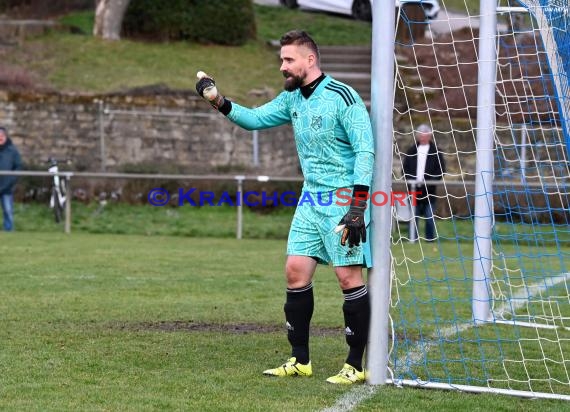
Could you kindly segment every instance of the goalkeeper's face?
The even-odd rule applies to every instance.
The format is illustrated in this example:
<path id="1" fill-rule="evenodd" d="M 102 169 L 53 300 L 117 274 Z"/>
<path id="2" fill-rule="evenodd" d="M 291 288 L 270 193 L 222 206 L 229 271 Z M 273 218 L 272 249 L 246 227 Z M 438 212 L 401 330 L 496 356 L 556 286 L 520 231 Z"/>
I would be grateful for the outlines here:
<path id="1" fill-rule="evenodd" d="M 299 76 L 291 74 L 291 73 L 285 71 L 284 70 L 283 75 L 285 77 L 284 88 L 287 91 L 293 91 L 299 88 L 303 85 L 304 77 Z"/>
<path id="2" fill-rule="evenodd" d="M 310 60 L 305 47 L 293 45 L 286 45 L 281 48 L 281 60 L 282 62 L 280 70 L 285 78 L 284 89 L 288 91 L 292 91 L 297 89 L 307 83 L 306 81 Z"/>

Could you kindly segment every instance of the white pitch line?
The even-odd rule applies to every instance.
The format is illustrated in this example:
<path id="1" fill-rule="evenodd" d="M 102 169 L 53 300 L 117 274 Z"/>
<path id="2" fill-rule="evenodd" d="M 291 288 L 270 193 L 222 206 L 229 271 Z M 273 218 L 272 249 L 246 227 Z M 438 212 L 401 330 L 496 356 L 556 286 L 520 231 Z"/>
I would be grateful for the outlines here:
<path id="1" fill-rule="evenodd" d="M 353 410 L 357 406 L 361 403 L 370 398 L 376 393 L 380 386 L 374 385 L 369 385 L 365 384 L 356 386 L 349 391 L 345 393 L 342 397 L 338 399 L 334 405 L 328 408 L 322 410 L 322 412 L 344 412 Z"/>
<path id="2" fill-rule="evenodd" d="M 543 283 L 527 286 L 525 285 L 522 290 L 514 295 L 504 304 L 494 312 L 502 312 L 508 309 L 516 310 L 526 305 L 529 296 L 531 295 L 535 296 L 561 283 L 570 279 L 570 272 L 566 272 L 554 277 L 545 278 Z"/>
<path id="3" fill-rule="evenodd" d="M 364 401 L 374 396 L 380 388 L 380 385 L 360 385 L 353 388 L 336 401 L 334 405 L 321 410 L 321 412 L 347 412 L 351 411 Z M 570 279 L 570 272 L 554 277 L 546 278 L 544 282 L 540 284 L 531 285 L 525 289 L 526 295 L 521 292 L 511 297 L 510 301 L 501 305 L 497 310 L 497 312 L 503 311 L 508 308 L 513 310 L 524 306 L 523 298 L 526 296 L 528 299 L 529 294 L 535 294 L 543 292 L 556 285 Z M 462 332 L 474 326 L 474 322 L 467 322 L 452 327 L 448 327 L 440 330 L 439 337 L 448 338 L 454 334 Z M 435 344 L 430 343 L 420 342 L 416 347 L 409 352 L 408 358 L 417 363 L 426 352 Z M 400 358 L 398 362 L 403 362 L 404 358 Z"/>

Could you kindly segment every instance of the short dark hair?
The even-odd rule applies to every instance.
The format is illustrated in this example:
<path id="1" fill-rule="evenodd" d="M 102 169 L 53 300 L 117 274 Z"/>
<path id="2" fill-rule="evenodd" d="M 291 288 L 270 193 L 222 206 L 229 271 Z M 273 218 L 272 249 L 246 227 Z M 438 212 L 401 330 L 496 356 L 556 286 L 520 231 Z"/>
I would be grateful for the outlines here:
<path id="1" fill-rule="evenodd" d="M 308 48 L 313 52 L 314 52 L 317 58 L 317 61 L 320 61 L 320 55 L 318 47 L 316 43 L 307 32 L 299 30 L 293 30 L 286 33 L 281 37 L 280 42 L 280 46 L 291 45 L 302 45 Z"/>

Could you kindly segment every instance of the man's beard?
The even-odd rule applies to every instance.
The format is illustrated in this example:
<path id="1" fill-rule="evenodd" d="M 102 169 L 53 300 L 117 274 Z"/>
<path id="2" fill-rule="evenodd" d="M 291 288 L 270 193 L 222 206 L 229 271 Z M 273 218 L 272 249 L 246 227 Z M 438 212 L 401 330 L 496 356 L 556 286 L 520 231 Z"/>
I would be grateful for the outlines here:
<path id="1" fill-rule="evenodd" d="M 297 76 L 291 75 L 291 74 L 287 72 L 283 72 L 284 77 L 286 77 L 286 79 L 284 83 L 284 88 L 285 90 L 290 92 L 295 90 L 301 87 L 303 83 L 304 79 L 304 77 Z"/>

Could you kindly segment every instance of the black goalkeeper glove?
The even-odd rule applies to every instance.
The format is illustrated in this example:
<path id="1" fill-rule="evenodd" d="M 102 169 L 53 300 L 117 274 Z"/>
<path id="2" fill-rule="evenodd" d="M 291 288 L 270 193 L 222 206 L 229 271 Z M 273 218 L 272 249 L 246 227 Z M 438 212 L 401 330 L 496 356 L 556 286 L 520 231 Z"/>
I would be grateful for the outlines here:
<path id="1" fill-rule="evenodd" d="M 342 233 L 340 242 L 342 246 L 345 246 L 347 241 L 350 248 L 354 246 L 359 246 L 361 241 L 364 243 L 366 242 L 366 228 L 364 218 L 364 214 L 367 202 L 362 198 L 355 197 L 352 200 L 349 210 L 339 223 L 338 231 L 342 230 Z"/>
<path id="2" fill-rule="evenodd" d="M 218 93 L 215 83 L 214 79 L 209 76 L 205 73 L 200 70 L 197 74 L 198 80 L 196 84 L 196 90 L 198 94 L 210 103 L 215 109 L 219 109 L 224 103 L 225 99 L 222 95 Z"/>

